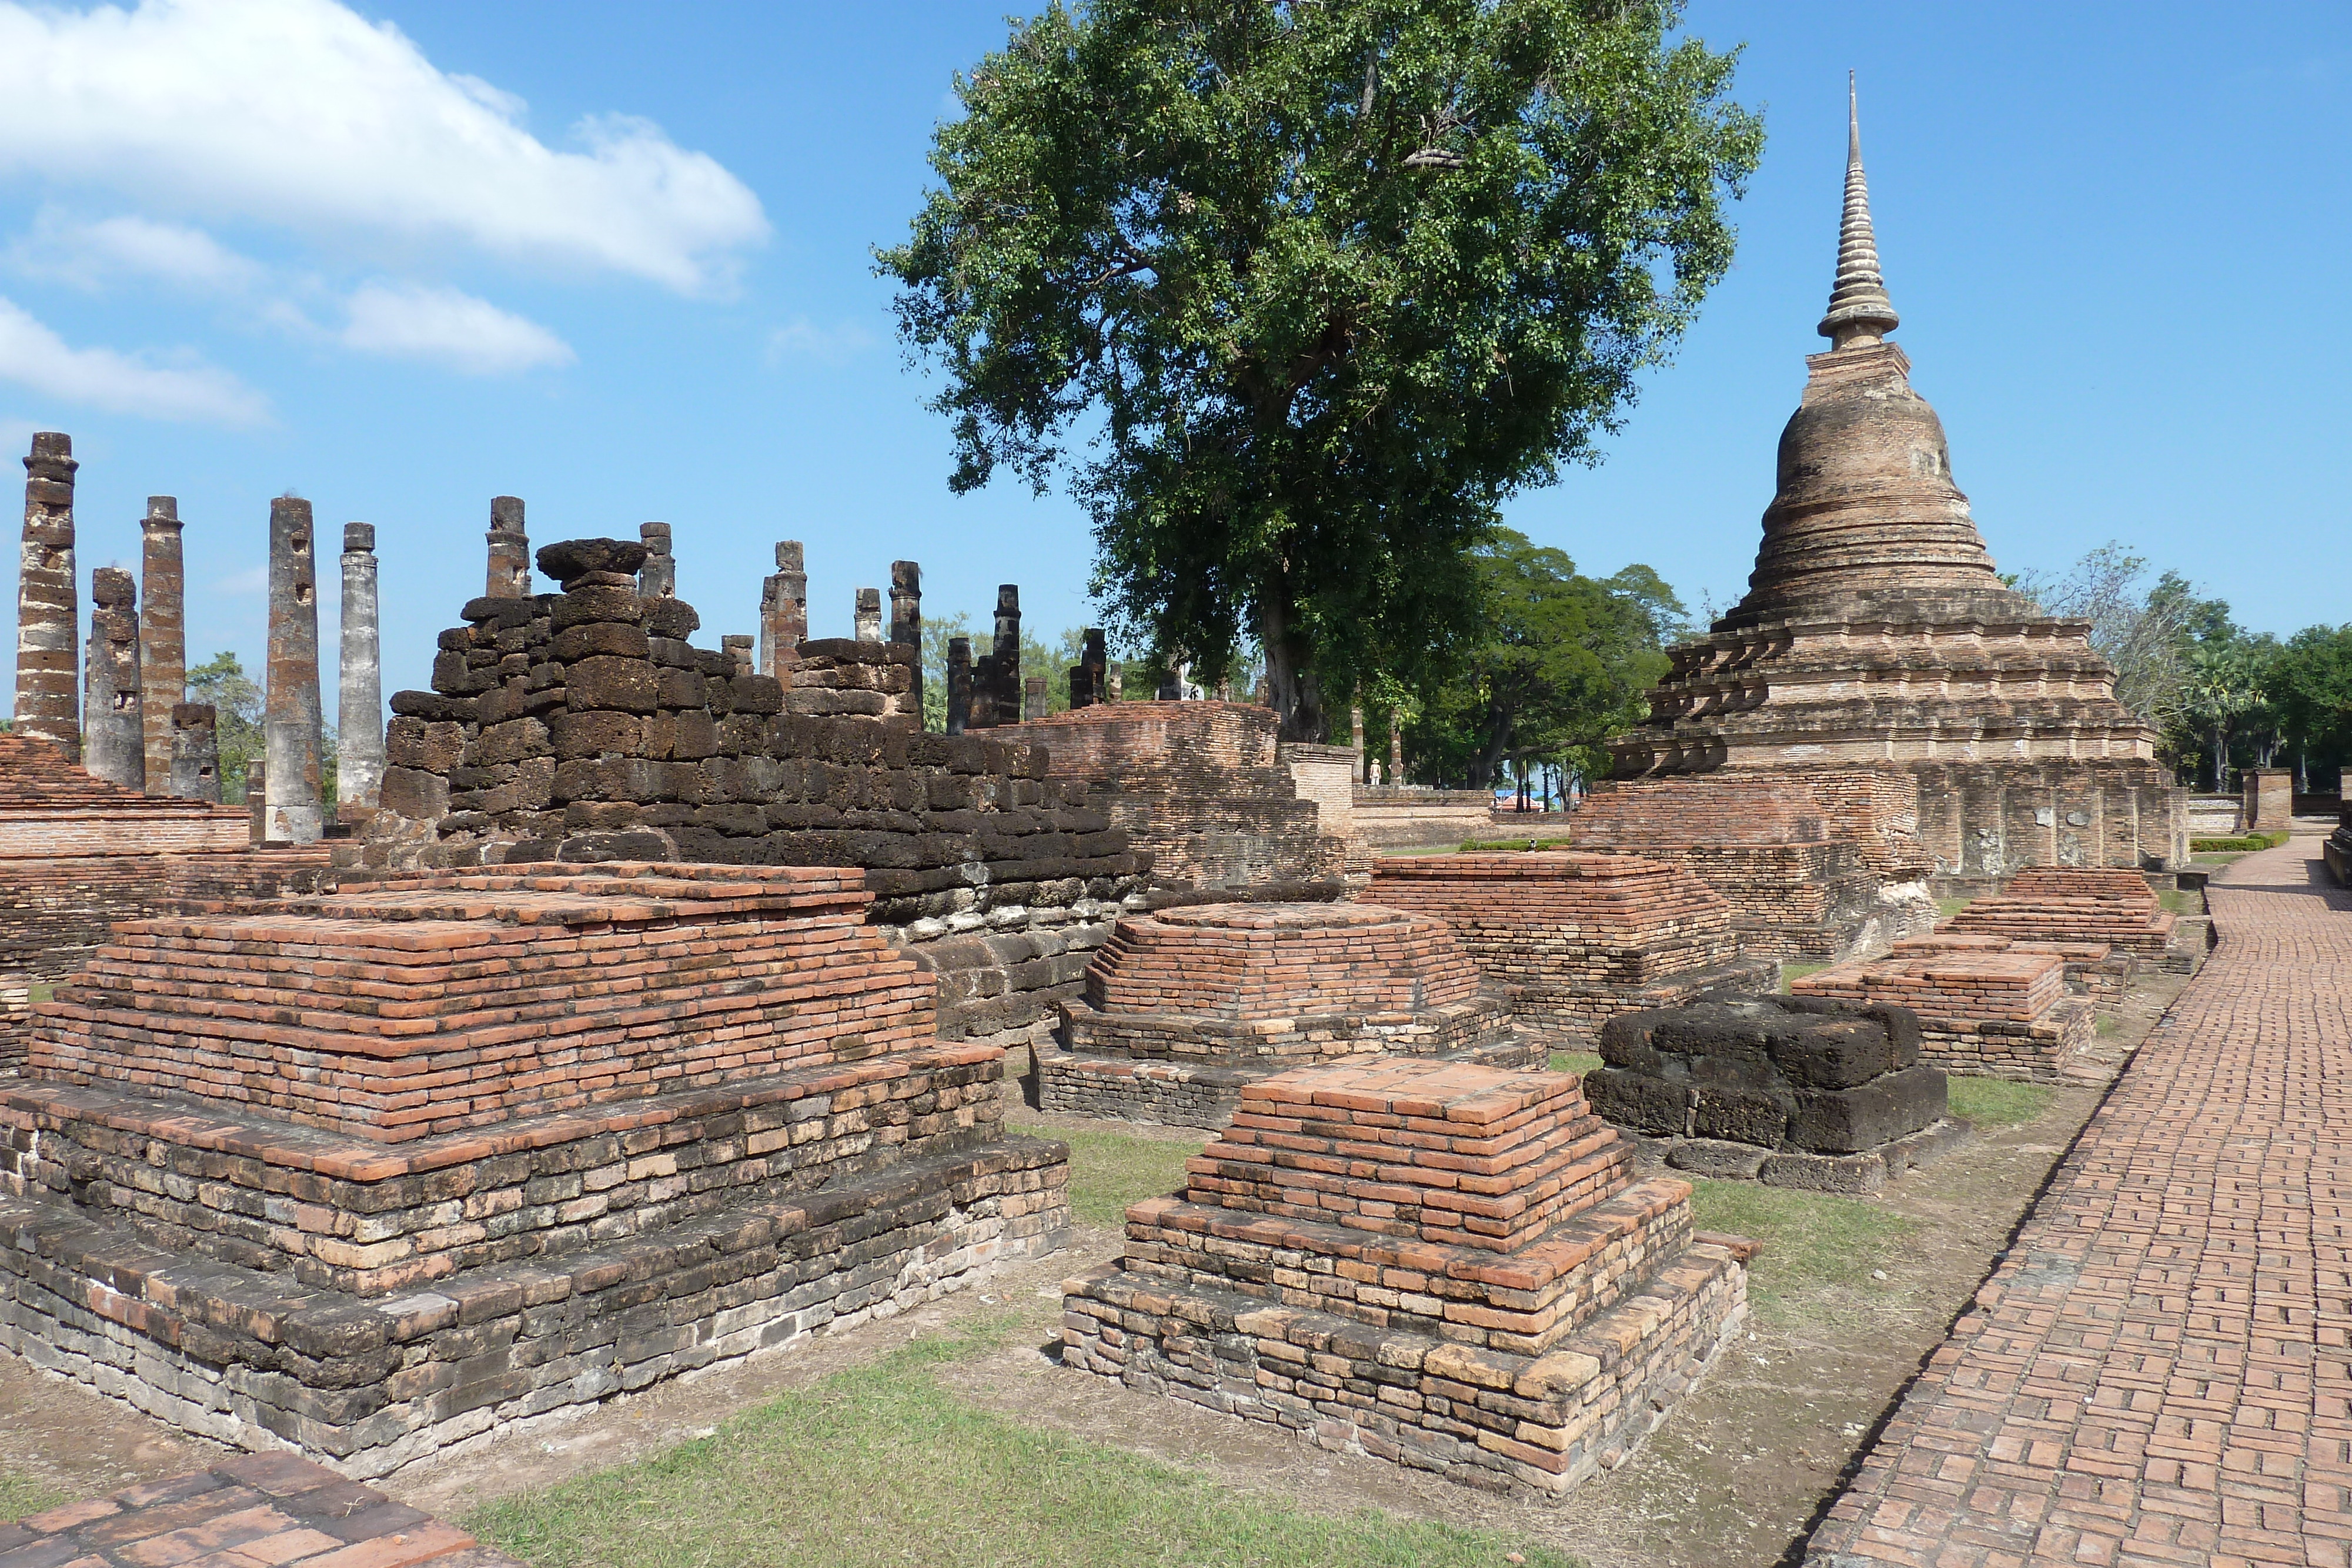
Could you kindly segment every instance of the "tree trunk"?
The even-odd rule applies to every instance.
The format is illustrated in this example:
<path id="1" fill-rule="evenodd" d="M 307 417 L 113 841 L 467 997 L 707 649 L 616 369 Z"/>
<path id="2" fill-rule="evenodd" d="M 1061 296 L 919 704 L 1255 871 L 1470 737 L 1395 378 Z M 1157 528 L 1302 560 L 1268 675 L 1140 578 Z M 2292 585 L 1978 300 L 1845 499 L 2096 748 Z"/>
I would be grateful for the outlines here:
<path id="1" fill-rule="evenodd" d="M 1311 663 L 1313 650 L 1294 631 L 1287 607 L 1276 593 L 1269 593 L 1260 615 L 1260 633 L 1265 653 L 1269 703 L 1278 716 L 1280 739 L 1308 743 L 1322 743 L 1328 732 L 1328 717 Z"/>

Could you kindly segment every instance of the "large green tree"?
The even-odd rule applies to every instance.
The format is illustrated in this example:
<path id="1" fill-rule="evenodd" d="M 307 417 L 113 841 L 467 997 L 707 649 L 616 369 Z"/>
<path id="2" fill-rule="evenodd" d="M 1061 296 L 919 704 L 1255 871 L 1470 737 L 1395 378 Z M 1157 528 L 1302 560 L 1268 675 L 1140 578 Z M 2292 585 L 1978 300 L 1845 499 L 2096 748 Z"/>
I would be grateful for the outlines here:
<path id="1" fill-rule="evenodd" d="M 1669 0 L 1056 0 L 956 85 L 963 114 L 940 126 L 930 160 L 940 179 L 903 244 L 877 255 L 896 280 L 902 340 L 945 371 L 936 406 L 952 419 L 959 492 L 1007 467 L 1041 490 L 1066 471 L 1096 524 L 1097 593 L 1129 643 L 1184 651 L 1211 685 L 1226 649 L 1257 643 L 1286 736 L 1323 738 L 1327 686 L 1415 673 L 1432 651 L 1475 622 L 1480 594 L 1468 558 L 1512 492 L 1550 482 L 1619 419 L 1642 369 L 1664 361 L 1733 253 L 1724 206 L 1757 165 L 1761 123 L 1728 99 L 1734 55 L 1669 36 L 1679 17 Z"/>

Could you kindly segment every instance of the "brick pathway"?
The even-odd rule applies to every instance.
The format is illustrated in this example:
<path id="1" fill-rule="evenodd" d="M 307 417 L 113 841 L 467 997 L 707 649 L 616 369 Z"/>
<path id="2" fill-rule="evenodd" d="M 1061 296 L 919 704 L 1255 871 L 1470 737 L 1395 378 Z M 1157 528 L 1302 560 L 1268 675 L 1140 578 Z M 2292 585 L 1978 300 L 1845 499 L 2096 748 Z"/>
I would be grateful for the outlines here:
<path id="1" fill-rule="evenodd" d="M 523 1568 L 516 1560 L 478 1543 L 470 1534 L 289 1453 L 242 1455 L 203 1470 L 48 1511 L 0 1527 L 0 1568 Z"/>
<path id="2" fill-rule="evenodd" d="M 2352 895 L 2328 883 L 2309 839 L 2239 861 L 2209 891 L 2221 944 L 2146 1043 L 2054 1176 L 2013 1246 L 1929 1364 L 1810 1543 L 1808 1566 L 2286 1563 L 2330 1568 L 2352 1566 Z"/>

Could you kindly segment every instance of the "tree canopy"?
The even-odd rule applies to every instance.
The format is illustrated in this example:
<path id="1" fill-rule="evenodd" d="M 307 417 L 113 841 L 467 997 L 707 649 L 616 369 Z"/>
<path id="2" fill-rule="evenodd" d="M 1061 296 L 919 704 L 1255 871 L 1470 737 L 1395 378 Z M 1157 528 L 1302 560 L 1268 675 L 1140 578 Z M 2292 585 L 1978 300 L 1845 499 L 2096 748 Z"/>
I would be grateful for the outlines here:
<path id="1" fill-rule="evenodd" d="M 935 406 L 952 419 L 959 492 L 1007 467 L 1041 491 L 1062 474 L 1093 517 L 1097 592 L 1127 643 L 1187 653 L 1208 685 L 1233 647 L 1255 643 L 1286 736 L 1323 738 L 1327 696 L 1374 675 L 1415 679 L 1446 641 L 1475 627 L 1481 589 L 1471 557 L 1510 493 L 1550 482 L 1618 421 L 1642 369 L 1664 361 L 1733 253 L 1725 206 L 1758 163 L 1761 122 L 1727 98 L 1735 54 L 1667 37 L 1679 15 L 1669 0 L 1377 0 L 1235 4 L 1231 0 L 1056 0 L 956 86 L 964 113 L 939 128 L 930 160 L 940 178 L 904 245 L 877 253 L 909 351 L 945 371 Z"/>

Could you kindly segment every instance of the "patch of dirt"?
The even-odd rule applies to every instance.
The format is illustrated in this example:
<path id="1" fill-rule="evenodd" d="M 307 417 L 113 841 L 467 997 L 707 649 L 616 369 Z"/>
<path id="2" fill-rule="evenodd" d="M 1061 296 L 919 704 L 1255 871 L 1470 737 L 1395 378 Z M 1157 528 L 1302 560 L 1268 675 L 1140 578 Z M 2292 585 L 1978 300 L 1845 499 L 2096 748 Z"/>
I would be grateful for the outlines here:
<path id="1" fill-rule="evenodd" d="M 100 1395 L 84 1385 L 38 1370 L 15 1355 L 0 1354 L 0 1472 L 52 1489 L 69 1502 L 203 1468 L 234 1450 L 182 1433 L 147 1416 L 126 1403 Z"/>

